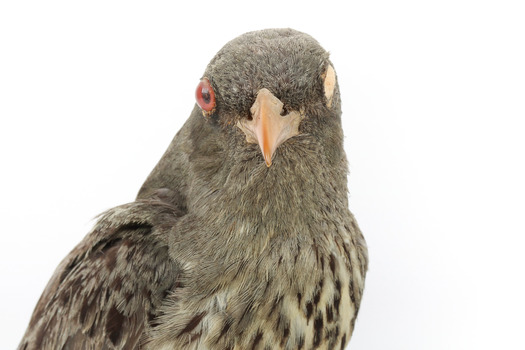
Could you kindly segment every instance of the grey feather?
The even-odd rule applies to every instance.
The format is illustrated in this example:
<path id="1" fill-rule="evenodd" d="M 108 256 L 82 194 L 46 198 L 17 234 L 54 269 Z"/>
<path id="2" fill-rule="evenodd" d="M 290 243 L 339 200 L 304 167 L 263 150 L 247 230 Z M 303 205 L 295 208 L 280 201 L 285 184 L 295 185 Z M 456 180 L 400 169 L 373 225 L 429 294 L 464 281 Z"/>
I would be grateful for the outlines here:
<path id="1" fill-rule="evenodd" d="M 350 339 L 361 300 L 368 260 L 366 244 L 354 218 L 348 209 L 346 156 L 344 152 L 339 91 L 336 85 L 331 105 L 327 103 L 323 90 L 323 75 L 330 64 L 327 52 L 310 36 L 290 29 L 275 29 L 248 33 L 226 44 L 211 61 L 203 76 L 209 79 L 216 95 L 217 108 L 206 118 L 197 105 L 194 110 L 140 190 L 135 202 L 112 209 L 101 217 L 92 231 L 59 266 L 40 299 L 19 349 L 295 349 L 299 348 L 342 349 Z M 271 168 L 267 167 L 257 145 L 248 143 L 241 130 L 235 126 L 236 121 L 249 117 L 251 107 L 260 88 L 267 88 L 279 98 L 289 110 L 301 110 L 305 116 L 299 127 L 300 134 L 289 139 L 276 150 Z"/>

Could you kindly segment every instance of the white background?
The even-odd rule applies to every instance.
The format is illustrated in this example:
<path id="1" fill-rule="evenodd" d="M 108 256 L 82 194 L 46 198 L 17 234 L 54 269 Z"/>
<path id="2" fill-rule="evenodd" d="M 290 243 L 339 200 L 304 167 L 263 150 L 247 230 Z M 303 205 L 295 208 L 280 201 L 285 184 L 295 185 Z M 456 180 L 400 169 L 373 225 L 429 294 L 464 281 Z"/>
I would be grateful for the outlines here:
<path id="1" fill-rule="evenodd" d="M 195 87 L 210 58 L 229 40 L 246 31 L 271 27 L 292 27 L 309 33 L 330 51 L 342 91 L 346 145 L 350 166 L 350 205 L 366 237 L 370 253 L 370 268 L 361 311 L 349 349 L 405 350 L 448 349 L 525 349 L 524 225 L 525 217 L 524 123 L 525 111 L 525 13 L 522 1 L 315 1 L 273 1 L 232 3 L 217 1 L 178 2 L 94 1 L 3 1 L 0 6 L 0 175 L 1 263 L 0 308 L 1 349 L 14 349 L 19 342 L 39 296 L 57 264 L 91 228 L 93 216 L 113 206 L 133 200 L 138 189 L 192 109 Z"/>

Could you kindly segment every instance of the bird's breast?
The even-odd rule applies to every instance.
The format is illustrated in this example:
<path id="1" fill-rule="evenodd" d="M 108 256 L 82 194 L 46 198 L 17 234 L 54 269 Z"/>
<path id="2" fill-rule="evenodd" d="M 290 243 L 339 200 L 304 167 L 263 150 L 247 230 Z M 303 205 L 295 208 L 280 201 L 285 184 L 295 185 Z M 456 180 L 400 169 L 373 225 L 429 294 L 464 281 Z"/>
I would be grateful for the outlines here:
<path id="1" fill-rule="evenodd" d="M 248 259 L 230 260 L 224 255 L 224 261 L 198 266 L 198 271 L 215 269 L 214 274 L 207 277 L 203 284 L 190 286 L 178 296 L 177 319 L 171 326 L 172 341 L 168 341 L 170 349 L 287 349 L 307 348 L 330 349 L 346 344 L 350 337 L 357 308 L 354 295 L 355 273 L 352 269 L 351 254 L 353 247 L 350 241 L 339 235 L 321 234 L 314 240 L 271 240 L 261 254 Z"/>

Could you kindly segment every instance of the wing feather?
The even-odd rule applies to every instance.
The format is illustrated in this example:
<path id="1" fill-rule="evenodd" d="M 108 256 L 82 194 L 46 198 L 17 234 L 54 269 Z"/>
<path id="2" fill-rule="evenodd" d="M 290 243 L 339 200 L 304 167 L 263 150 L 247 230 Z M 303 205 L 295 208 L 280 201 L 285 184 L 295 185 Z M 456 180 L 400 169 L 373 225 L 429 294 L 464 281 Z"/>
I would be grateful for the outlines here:
<path id="1" fill-rule="evenodd" d="M 38 302 L 25 335 L 19 346 L 20 350 L 45 349 L 139 349 L 151 322 L 158 316 L 158 310 L 164 298 L 176 285 L 179 267 L 168 255 L 167 233 L 180 215 L 178 209 L 159 201 L 141 201 L 114 208 L 102 216 L 91 233 L 66 257 L 58 267 Z"/>

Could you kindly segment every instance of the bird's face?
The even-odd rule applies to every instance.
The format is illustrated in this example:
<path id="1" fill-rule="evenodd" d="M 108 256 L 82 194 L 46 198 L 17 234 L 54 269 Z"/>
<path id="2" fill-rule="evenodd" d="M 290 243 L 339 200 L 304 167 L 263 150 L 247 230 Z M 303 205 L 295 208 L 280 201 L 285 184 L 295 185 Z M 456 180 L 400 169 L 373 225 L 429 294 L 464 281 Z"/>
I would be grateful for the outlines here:
<path id="1" fill-rule="evenodd" d="M 196 91 L 196 100 L 204 116 L 230 134 L 237 133 L 241 135 L 244 143 L 258 145 L 267 167 L 272 166 L 272 160 L 279 146 L 295 136 L 303 134 L 315 135 L 322 132 L 322 125 L 338 123 L 340 111 L 335 72 L 328 59 L 328 55 L 314 39 L 302 33 L 288 29 L 248 33 L 226 44 L 211 61 Z M 335 119 L 326 124 L 322 119 Z"/>
<path id="2" fill-rule="evenodd" d="M 305 219 L 297 213 L 306 215 L 318 209 L 306 207 L 324 204 L 319 195 L 345 203 L 347 166 L 343 146 L 340 100 L 336 77 L 326 51 L 309 35 L 290 29 L 271 29 L 244 34 L 225 45 L 209 63 L 196 90 L 197 104 L 191 115 L 141 189 L 137 198 L 147 198 L 156 194 L 158 189 L 169 189 L 180 207 L 199 214 L 201 219 L 209 216 L 210 207 L 218 208 L 208 220 L 220 222 L 233 213 L 242 212 L 246 220 L 255 222 L 264 216 L 269 224 L 278 225 L 286 217 L 289 225 L 292 216 L 297 224 Z"/>

